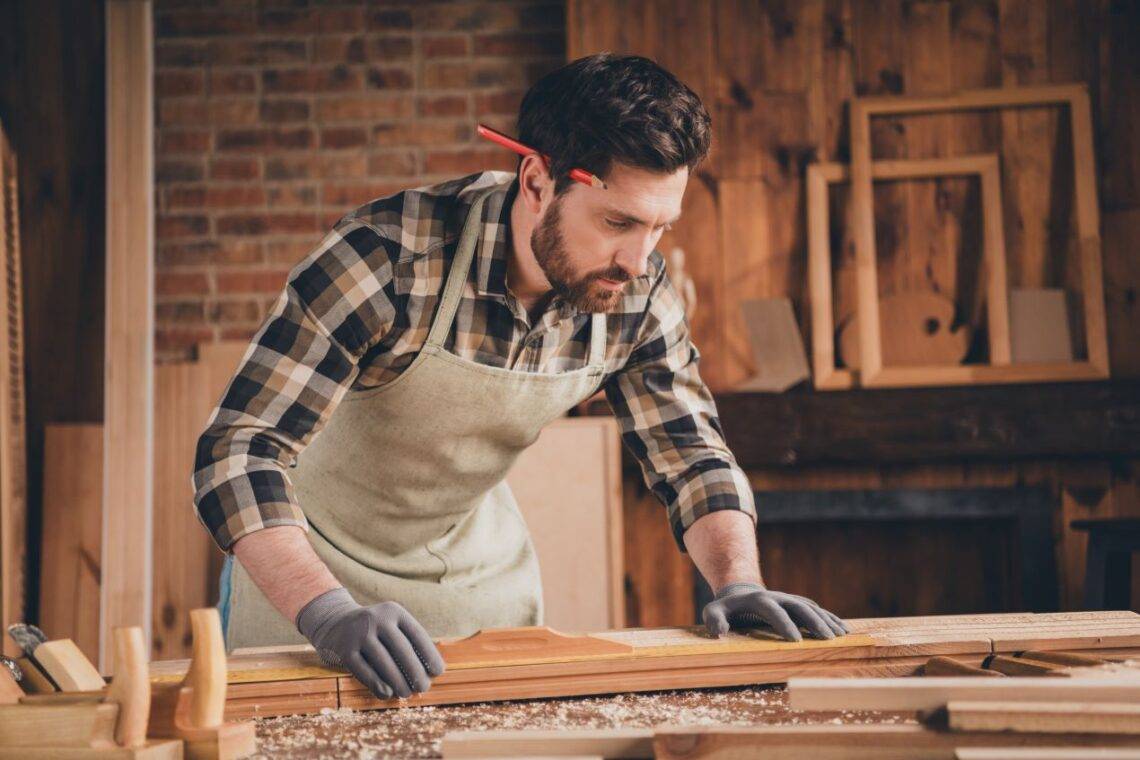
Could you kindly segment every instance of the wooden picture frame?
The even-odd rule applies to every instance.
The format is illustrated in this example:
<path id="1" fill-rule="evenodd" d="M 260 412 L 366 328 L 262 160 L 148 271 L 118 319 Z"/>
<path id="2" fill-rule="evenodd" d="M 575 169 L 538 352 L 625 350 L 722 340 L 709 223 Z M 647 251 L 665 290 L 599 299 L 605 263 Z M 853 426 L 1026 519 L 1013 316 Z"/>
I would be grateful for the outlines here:
<path id="1" fill-rule="evenodd" d="M 979 281 L 973 312 L 976 318 L 985 304 L 991 367 L 1007 367 L 1011 360 L 1008 301 L 999 158 L 994 153 L 958 157 L 877 161 L 871 165 L 872 179 L 889 181 L 975 175 L 980 178 L 983 225 L 983 274 Z M 830 236 L 829 185 L 849 181 L 851 173 L 846 165 L 838 163 L 811 164 L 807 170 L 808 224 L 808 283 L 812 322 L 812 354 L 814 387 L 819 390 L 849 389 L 860 383 L 862 372 L 835 367 Z M 956 366 L 918 367 L 930 378 L 950 378 L 987 367 Z M 875 314 L 878 309 L 876 284 Z M 860 339 L 866 339 L 861 327 Z"/>
<path id="2" fill-rule="evenodd" d="M 1091 380 L 1108 378 L 1109 370 L 1098 207 L 1093 148 L 1091 115 L 1087 90 L 1083 83 L 1032 87 L 971 90 L 944 97 L 874 97 L 853 99 L 850 104 L 852 213 L 853 235 L 856 257 L 856 311 L 859 321 L 861 385 L 868 387 L 904 387 L 909 386 Z M 970 367 L 966 365 L 945 368 L 913 367 L 884 367 L 882 360 L 872 186 L 873 168 L 870 139 L 870 121 L 873 116 L 1007 108 L 1051 105 L 1068 105 L 1071 122 L 1076 213 L 1087 360 L 1055 364 L 1013 364 Z"/>

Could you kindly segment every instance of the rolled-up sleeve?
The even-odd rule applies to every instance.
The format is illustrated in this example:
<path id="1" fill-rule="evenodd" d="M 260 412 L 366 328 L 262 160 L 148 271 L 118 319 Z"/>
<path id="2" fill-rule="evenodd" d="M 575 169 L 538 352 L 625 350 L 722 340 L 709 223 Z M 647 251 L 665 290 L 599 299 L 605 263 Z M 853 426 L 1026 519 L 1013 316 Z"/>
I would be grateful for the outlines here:
<path id="1" fill-rule="evenodd" d="M 382 337 L 393 322 L 392 263 L 398 256 L 398 245 L 380 235 L 372 226 L 345 219 L 289 274 L 287 284 L 252 341 L 197 444 L 193 476 L 194 502 L 198 517 L 221 550 L 228 552 L 240 537 L 260 529 L 288 524 L 309 529 L 287 473 L 301 451 L 315 438 L 358 375 L 361 356 Z"/>
<path id="2" fill-rule="evenodd" d="M 702 516 L 720 510 L 739 510 L 757 519 L 750 483 L 726 445 L 712 395 L 697 371 L 700 355 L 692 340 L 681 300 L 662 269 L 650 292 L 646 316 L 640 327 L 635 345 L 626 365 L 607 380 L 603 389 L 621 427 L 623 442 L 639 462 L 647 486 L 665 506 L 674 537 L 681 552 L 687 552 L 682 538 L 687 529 Z"/>

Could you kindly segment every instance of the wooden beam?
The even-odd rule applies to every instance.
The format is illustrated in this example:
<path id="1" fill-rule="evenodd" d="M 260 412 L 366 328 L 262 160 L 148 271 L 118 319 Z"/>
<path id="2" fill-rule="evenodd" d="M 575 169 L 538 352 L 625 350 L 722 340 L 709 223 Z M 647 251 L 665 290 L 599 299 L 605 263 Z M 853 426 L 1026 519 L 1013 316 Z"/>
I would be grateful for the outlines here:
<path id="1" fill-rule="evenodd" d="M 113 628 L 139 625 L 144 631 L 149 652 L 152 590 L 153 422 L 153 251 L 154 247 L 153 152 L 153 14 L 149 0 L 111 0 L 106 6 L 107 94 L 107 231 L 103 515 L 102 546 L 100 667 L 109 668 Z"/>
<path id="2" fill-rule="evenodd" d="M 947 703 L 946 710 L 949 728 L 956 731 L 1004 731 L 1050 733 L 1140 734 L 1140 704 L 1087 702 L 1068 702 L 972 701 L 954 700 Z"/>
<path id="3" fill-rule="evenodd" d="M 588 756 L 595 755 L 610 758 L 653 758 L 653 728 L 617 728 L 592 730 L 530 730 L 452 731 L 445 733 L 440 751 L 444 758 L 536 757 L 545 755 L 556 756 Z"/>

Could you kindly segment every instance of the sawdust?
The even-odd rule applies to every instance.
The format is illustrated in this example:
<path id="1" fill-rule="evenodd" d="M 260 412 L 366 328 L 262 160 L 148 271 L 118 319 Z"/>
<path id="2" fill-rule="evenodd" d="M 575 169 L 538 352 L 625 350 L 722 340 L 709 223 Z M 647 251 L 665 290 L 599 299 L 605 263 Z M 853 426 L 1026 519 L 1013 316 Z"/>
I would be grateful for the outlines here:
<path id="1" fill-rule="evenodd" d="M 789 711 L 785 688 L 756 686 L 724 689 L 666 691 L 577 698 L 539 699 L 467 705 L 413 707 L 386 710 L 356 711 L 347 708 L 327 709 L 320 715 L 259 719 L 257 725 L 261 758 L 440 758 L 440 744 L 445 732 L 456 730 L 566 729 L 651 727 L 664 723 L 672 725 L 759 725 L 840 723 L 897 723 L 912 720 L 900 714 L 867 712 L 803 713 Z"/>

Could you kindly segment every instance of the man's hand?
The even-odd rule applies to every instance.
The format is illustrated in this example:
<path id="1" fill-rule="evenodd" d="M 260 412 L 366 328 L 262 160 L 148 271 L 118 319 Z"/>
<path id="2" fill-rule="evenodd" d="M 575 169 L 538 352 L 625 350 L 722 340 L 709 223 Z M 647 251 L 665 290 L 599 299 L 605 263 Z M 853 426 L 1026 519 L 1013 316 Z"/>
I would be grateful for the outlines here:
<path id="1" fill-rule="evenodd" d="M 342 586 L 325 592 L 308 603 L 299 611 L 296 621 L 297 628 L 313 645 L 323 661 L 332 666 L 344 666 L 378 698 L 387 699 L 395 695 L 402 699 L 429 690 L 431 679 L 445 672 L 445 663 L 429 634 L 415 618 L 396 602 L 384 602 L 368 607 L 360 606 Z"/>
<path id="2" fill-rule="evenodd" d="M 714 600 L 704 607 L 702 618 L 708 630 L 716 638 L 734 627 L 757 627 L 767 622 L 784 639 L 799 641 L 803 638 L 798 629 L 802 625 L 814 638 L 829 639 L 849 633 L 847 626 L 836 616 L 805 597 L 767 590 L 764 586 L 752 583 L 730 583 L 717 592 Z"/>

